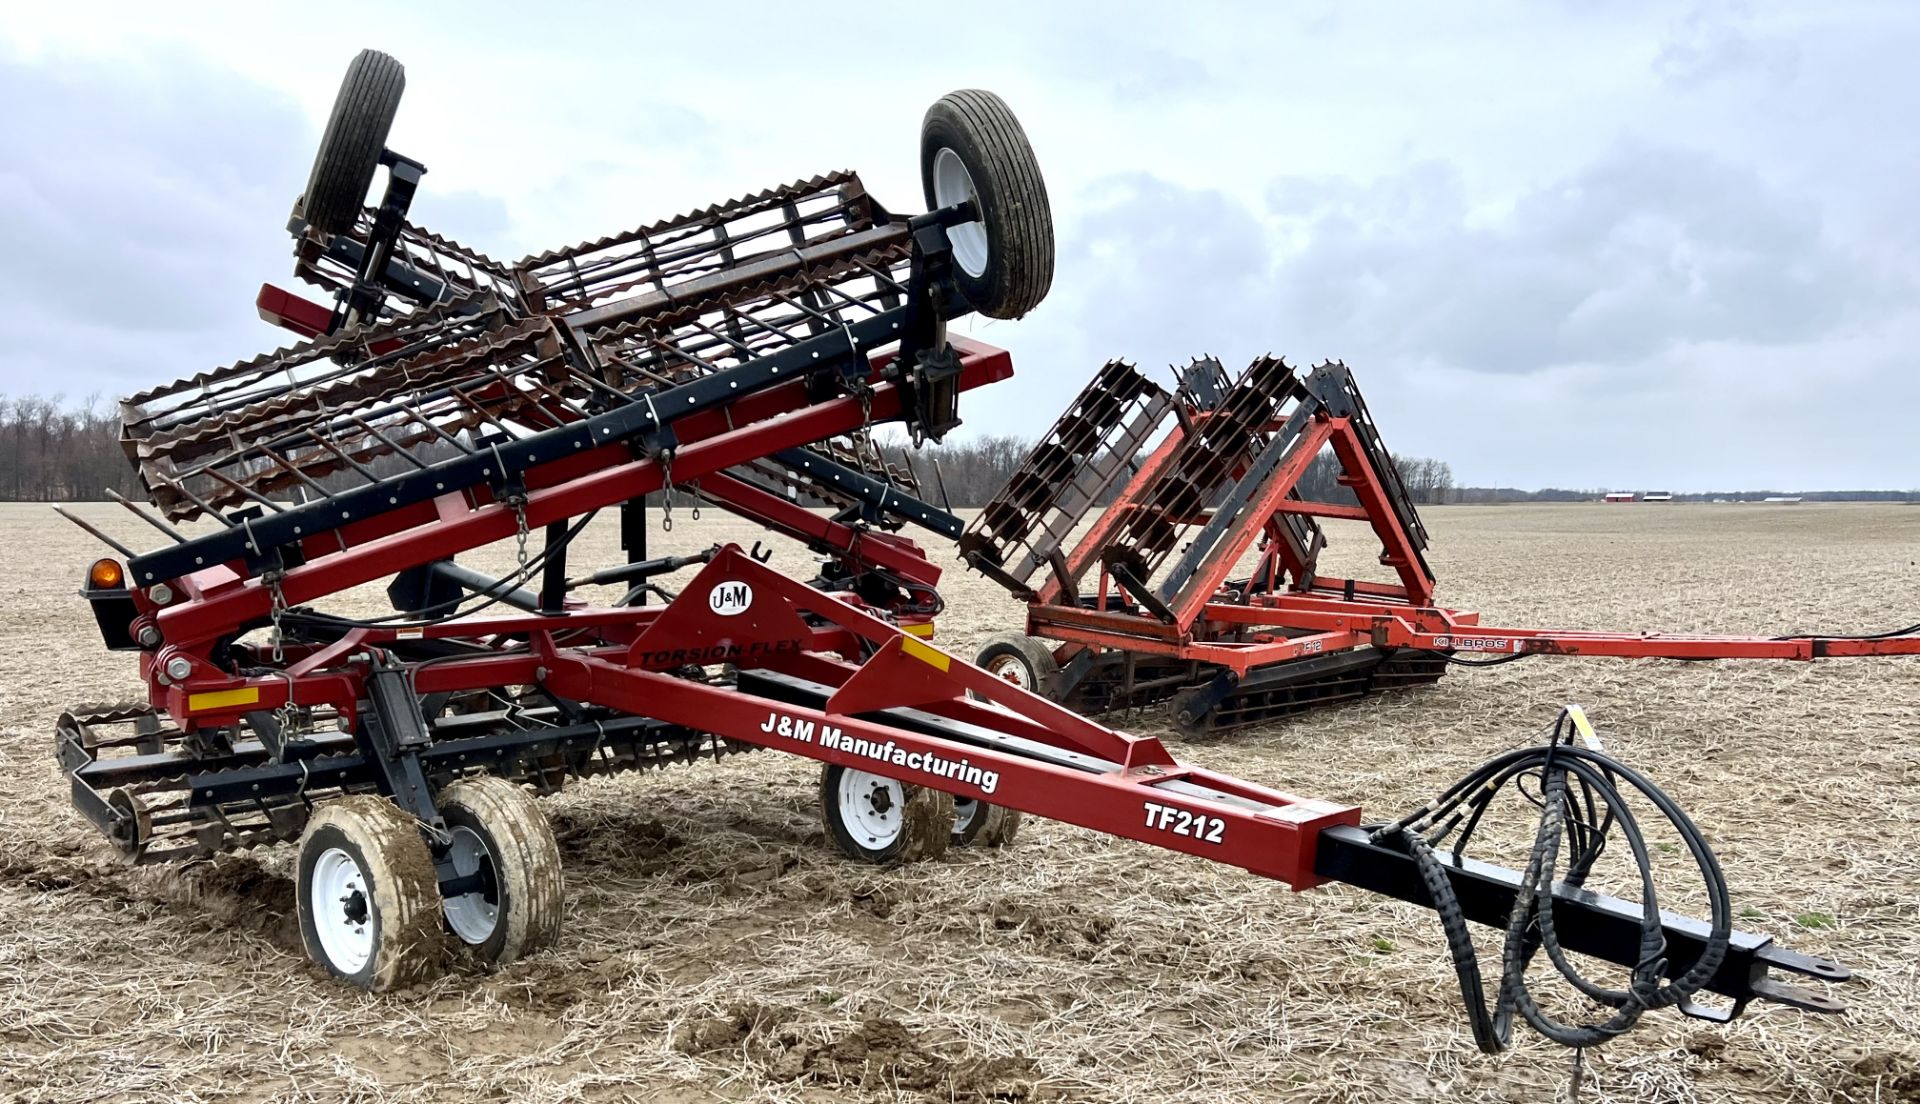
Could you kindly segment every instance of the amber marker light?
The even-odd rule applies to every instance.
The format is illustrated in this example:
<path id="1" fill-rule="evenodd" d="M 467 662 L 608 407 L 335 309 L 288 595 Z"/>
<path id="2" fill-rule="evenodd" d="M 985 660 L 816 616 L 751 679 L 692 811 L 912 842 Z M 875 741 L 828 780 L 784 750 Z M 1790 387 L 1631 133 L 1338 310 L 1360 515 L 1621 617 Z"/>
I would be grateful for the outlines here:
<path id="1" fill-rule="evenodd" d="M 88 577 L 90 586 L 95 589 L 116 589 L 124 584 L 124 571 L 119 561 L 109 558 L 104 558 L 94 562 L 89 570 Z"/>

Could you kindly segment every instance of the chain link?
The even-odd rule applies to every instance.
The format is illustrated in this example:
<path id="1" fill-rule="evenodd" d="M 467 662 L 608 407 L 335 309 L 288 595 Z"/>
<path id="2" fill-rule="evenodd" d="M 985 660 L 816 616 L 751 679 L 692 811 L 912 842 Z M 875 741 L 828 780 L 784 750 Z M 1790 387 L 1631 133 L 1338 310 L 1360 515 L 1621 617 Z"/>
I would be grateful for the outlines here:
<path id="1" fill-rule="evenodd" d="M 280 740 L 283 751 L 293 741 L 300 726 L 300 712 L 294 701 L 295 689 L 294 678 L 288 673 L 282 670 L 281 675 L 287 681 L 286 699 L 282 706 L 275 712 L 275 721 L 280 729 Z M 302 793 L 306 782 L 303 765 Z"/>
<path id="2" fill-rule="evenodd" d="M 285 658 L 282 619 L 288 608 L 281 584 L 285 572 L 275 570 L 267 573 L 262 577 L 269 591 L 270 597 L 270 610 L 272 659 L 275 664 L 284 663 Z"/>
<path id="3" fill-rule="evenodd" d="M 525 510 L 527 502 L 525 496 L 517 495 L 508 500 L 515 513 L 517 528 L 516 538 L 517 544 L 517 559 L 519 566 L 524 567 L 528 561 L 527 547 L 529 536 L 529 530 Z"/>
<path id="4" fill-rule="evenodd" d="M 662 532 L 671 532 L 673 528 L 672 509 L 672 491 L 673 487 L 672 468 L 673 450 L 666 450 L 661 454 L 660 463 L 662 471 Z"/>

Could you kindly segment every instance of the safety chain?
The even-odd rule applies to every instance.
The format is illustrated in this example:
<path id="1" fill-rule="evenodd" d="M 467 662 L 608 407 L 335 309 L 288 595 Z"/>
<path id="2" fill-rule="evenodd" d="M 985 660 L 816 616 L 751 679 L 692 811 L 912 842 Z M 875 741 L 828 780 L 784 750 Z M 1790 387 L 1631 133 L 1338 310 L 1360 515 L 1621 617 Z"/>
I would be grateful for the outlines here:
<path id="1" fill-rule="evenodd" d="M 285 571 L 273 570 L 263 574 L 262 579 L 270 593 L 270 610 L 272 659 L 275 664 L 282 664 L 285 658 L 282 619 L 288 608 L 281 585 Z"/>
<path id="2" fill-rule="evenodd" d="M 861 427 L 863 431 L 869 431 L 872 423 L 872 402 L 874 389 L 863 380 L 855 384 L 855 394 L 860 404 L 862 416 Z"/>
<path id="3" fill-rule="evenodd" d="M 299 710 L 295 703 L 295 682 L 290 673 L 283 670 L 279 674 L 286 680 L 287 685 L 285 702 L 275 713 L 275 722 L 280 728 L 281 747 L 283 751 L 292 741 L 299 723 Z M 306 781 L 303 762 L 303 776 L 300 796 L 304 797 Z"/>
<path id="4" fill-rule="evenodd" d="M 673 482 L 672 471 L 673 451 L 668 449 L 662 451 L 659 462 L 662 470 L 662 532 L 671 532 L 673 528 L 672 509 L 672 498 Z"/>
<path id="5" fill-rule="evenodd" d="M 525 509 L 527 502 L 525 495 L 515 495 L 506 500 L 515 513 L 517 528 L 516 538 L 517 544 L 517 559 L 519 566 L 524 567 L 528 561 L 527 549 L 529 532 Z"/>

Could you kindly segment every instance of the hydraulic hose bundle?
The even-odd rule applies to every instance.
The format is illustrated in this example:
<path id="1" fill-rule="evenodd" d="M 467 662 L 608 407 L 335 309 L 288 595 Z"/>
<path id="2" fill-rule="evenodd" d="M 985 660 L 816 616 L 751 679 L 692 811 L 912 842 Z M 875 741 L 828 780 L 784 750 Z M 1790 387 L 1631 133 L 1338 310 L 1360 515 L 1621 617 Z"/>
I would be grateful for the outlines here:
<path id="1" fill-rule="evenodd" d="M 1432 803 L 1372 833 L 1377 844 L 1400 840 L 1416 861 L 1442 921 L 1477 1045 L 1487 1054 L 1508 1048 L 1515 1012 L 1548 1040 L 1573 1048 L 1593 1047 L 1629 1031 L 1647 1010 L 1685 1004 L 1711 980 L 1726 956 L 1732 931 L 1730 900 L 1723 872 L 1700 830 L 1672 799 L 1642 775 L 1602 751 L 1578 706 L 1561 712 L 1545 745 L 1504 752 L 1461 779 Z M 1499 792 L 1511 785 L 1542 810 L 1533 843 L 1505 929 L 1498 990 L 1489 1010 L 1482 974 L 1463 911 L 1445 867 L 1460 858 Z M 1640 954 L 1624 990 L 1601 985 L 1580 973 L 1555 933 L 1554 886 L 1582 888 L 1615 829 L 1624 837 L 1639 875 L 1642 907 Z M 1701 956 L 1683 973 L 1662 984 L 1671 971 L 1647 842 L 1624 796 L 1634 791 L 1658 810 L 1681 838 L 1701 876 L 1710 906 L 1710 930 Z M 1567 1023 L 1541 1009 L 1525 976 L 1535 953 L 1543 947 L 1558 973 L 1576 989 L 1612 1013 L 1596 1023 Z M 1438 850 L 1451 837 L 1455 837 L 1446 856 Z M 1531 779 L 1538 788 L 1529 793 L 1522 779 Z M 1578 732 L 1587 746 L 1573 742 Z"/>

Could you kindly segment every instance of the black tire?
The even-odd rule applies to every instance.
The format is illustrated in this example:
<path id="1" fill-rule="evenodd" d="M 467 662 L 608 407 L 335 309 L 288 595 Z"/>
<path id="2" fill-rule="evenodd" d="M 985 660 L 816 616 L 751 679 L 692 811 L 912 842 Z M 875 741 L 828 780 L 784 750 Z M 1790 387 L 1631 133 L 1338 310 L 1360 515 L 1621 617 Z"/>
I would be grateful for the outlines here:
<path id="1" fill-rule="evenodd" d="M 301 938 L 310 957 L 329 974 L 356 987 L 378 992 L 431 978 L 444 960 L 441 901 L 430 852 L 415 821 L 383 797 L 356 794 L 326 803 L 312 818 L 300 844 L 296 889 Z M 365 955 L 358 960 L 321 934 L 323 924 L 338 937 L 364 939 Z M 342 860 L 352 868 L 344 883 L 332 880 L 342 873 Z"/>
<path id="2" fill-rule="evenodd" d="M 1003 633 L 991 638 L 976 656 L 975 665 L 1003 680 L 1051 700 L 1057 700 L 1062 673 L 1050 648 L 1043 642 L 1019 633 Z"/>
<path id="3" fill-rule="evenodd" d="M 395 58 L 373 49 L 361 50 L 348 67 L 319 146 L 300 205 L 301 214 L 312 227 L 329 236 L 344 233 L 353 226 L 373 182 L 405 85 L 404 67 Z"/>
<path id="4" fill-rule="evenodd" d="M 952 796 L 944 792 L 829 763 L 823 770 L 820 790 L 823 818 L 833 844 L 851 858 L 879 865 L 895 865 L 935 858 L 945 853 L 953 840 L 954 812 Z M 851 809 L 851 801 L 869 800 L 879 828 L 863 826 Z M 857 792 L 851 799 L 842 791 L 843 783 L 855 791 L 872 791 L 885 787 L 885 807 L 879 808 L 867 792 Z"/>
<path id="5" fill-rule="evenodd" d="M 953 271 L 961 291 L 976 310 L 990 317 L 1008 319 L 1024 316 L 1042 301 L 1050 288 L 1055 264 L 1054 231 L 1045 184 L 1036 159 L 1022 127 L 1004 101 L 989 91 L 966 89 L 947 94 L 929 108 L 922 123 L 921 162 L 924 194 L 930 210 L 965 199 L 952 186 L 936 189 L 936 173 L 942 151 L 949 151 L 963 167 L 981 216 L 980 221 L 949 229 L 955 247 Z M 985 256 L 963 257 L 970 227 L 984 228 Z"/>
<path id="6" fill-rule="evenodd" d="M 983 800 L 955 798 L 955 816 L 952 845 L 957 847 L 968 846 L 990 848 L 1000 848 L 1011 844 L 1016 836 L 1022 820 L 1021 811 L 991 804 Z"/>
<path id="7" fill-rule="evenodd" d="M 468 874 L 483 862 L 492 870 L 492 894 L 478 893 L 447 899 L 442 904 L 450 932 L 481 963 L 490 967 L 505 965 L 554 943 L 562 927 L 564 891 L 561 858 L 551 826 L 533 796 L 522 786 L 501 777 L 485 776 L 460 780 L 444 788 L 438 799 L 440 813 L 452 838 L 456 874 Z"/>

